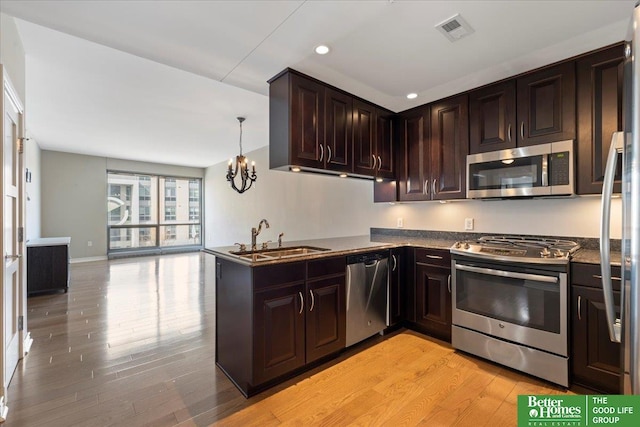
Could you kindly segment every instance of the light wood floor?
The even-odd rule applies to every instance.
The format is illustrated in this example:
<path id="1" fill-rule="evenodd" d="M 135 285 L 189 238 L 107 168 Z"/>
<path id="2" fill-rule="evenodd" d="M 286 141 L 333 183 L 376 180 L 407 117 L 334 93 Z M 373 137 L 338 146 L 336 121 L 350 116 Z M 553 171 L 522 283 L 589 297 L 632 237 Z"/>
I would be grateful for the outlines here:
<path id="1" fill-rule="evenodd" d="M 213 257 L 202 253 L 72 264 L 71 287 L 68 293 L 29 297 L 28 327 L 34 339 L 32 350 L 19 365 L 8 390 L 9 414 L 4 426 L 139 426 L 205 426 L 214 423 L 227 426 L 305 425 L 468 426 L 516 426 L 516 395 L 566 393 L 563 389 L 468 355 L 454 351 L 449 345 L 408 331 L 374 339 L 347 351 L 335 360 L 250 399 L 245 399 L 215 365 L 215 296 L 213 282 Z"/>

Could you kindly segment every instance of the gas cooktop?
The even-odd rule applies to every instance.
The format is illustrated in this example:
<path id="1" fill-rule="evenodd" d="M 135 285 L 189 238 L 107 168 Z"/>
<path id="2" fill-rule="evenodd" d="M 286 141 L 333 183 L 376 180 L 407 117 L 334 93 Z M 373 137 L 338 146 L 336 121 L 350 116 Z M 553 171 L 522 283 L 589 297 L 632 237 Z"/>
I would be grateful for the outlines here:
<path id="1" fill-rule="evenodd" d="M 515 261 L 524 263 L 567 264 L 571 257 L 580 247 L 578 243 L 567 240 L 529 237 L 509 236 L 484 236 L 478 239 L 456 242 L 450 249 L 451 253 L 487 259 L 506 261 Z"/>

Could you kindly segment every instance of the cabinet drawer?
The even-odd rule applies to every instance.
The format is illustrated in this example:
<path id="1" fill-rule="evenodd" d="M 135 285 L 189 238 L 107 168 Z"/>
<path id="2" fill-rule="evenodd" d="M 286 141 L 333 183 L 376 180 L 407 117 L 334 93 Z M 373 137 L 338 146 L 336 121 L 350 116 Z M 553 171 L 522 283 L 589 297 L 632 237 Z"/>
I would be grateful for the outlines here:
<path id="1" fill-rule="evenodd" d="M 447 250 L 432 249 L 420 248 L 415 248 L 415 263 L 434 265 L 450 268 L 451 264 L 451 259 L 450 252 Z"/>
<path id="2" fill-rule="evenodd" d="M 308 279 L 332 275 L 345 274 L 346 268 L 346 259 L 343 255 L 338 257 L 328 258 L 308 261 L 308 273 L 307 275 Z"/>
<path id="3" fill-rule="evenodd" d="M 304 282 L 305 278 L 305 261 L 301 262 L 278 264 L 254 268 L 253 275 L 254 291 L 276 285 L 280 285 L 289 284 L 297 282 Z"/>
<path id="4" fill-rule="evenodd" d="M 596 264 L 571 263 L 571 283 L 596 288 L 602 288 L 601 279 L 601 270 L 600 265 Z M 619 291 L 621 283 L 621 270 L 619 266 L 611 266 L 611 272 L 613 289 Z"/>

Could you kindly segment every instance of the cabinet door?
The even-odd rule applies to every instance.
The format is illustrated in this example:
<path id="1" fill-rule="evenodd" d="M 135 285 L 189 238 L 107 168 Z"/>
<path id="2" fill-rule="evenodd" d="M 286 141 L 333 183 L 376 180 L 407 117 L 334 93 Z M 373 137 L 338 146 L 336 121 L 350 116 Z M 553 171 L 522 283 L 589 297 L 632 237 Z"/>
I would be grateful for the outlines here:
<path id="1" fill-rule="evenodd" d="M 400 131 L 401 139 L 402 164 L 399 179 L 399 200 L 403 201 L 422 200 L 430 200 L 428 177 L 429 177 L 428 163 L 429 159 L 429 146 L 428 142 L 429 134 L 429 107 L 410 111 L 399 118 L 401 127 Z"/>
<path id="2" fill-rule="evenodd" d="M 390 324 L 393 325 L 398 323 L 404 320 L 405 314 L 405 309 L 404 311 L 406 297 L 405 294 L 405 262 L 404 249 L 400 248 L 401 249 L 391 249 L 390 254 L 389 287 L 389 310 Z"/>
<path id="3" fill-rule="evenodd" d="M 577 184 L 577 194 L 601 194 L 607 158 L 611 142 L 612 133 L 622 129 L 622 97 L 624 46 L 621 44 L 585 57 L 577 61 L 577 87 L 578 131 L 577 158 L 578 163 Z M 621 192 L 621 162 L 618 161 L 614 188 L 614 192 Z"/>
<path id="4" fill-rule="evenodd" d="M 318 168 L 324 167 L 321 157 L 324 141 L 324 107 L 325 87 L 318 83 L 292 73 L 291 80 L 290 118 L 291 120 L 290 131 L 291 162 L 296 165 Z"/>
<path id="5" fill-rule="evenodd" d="M 468 95 L 460 95 L 431 106 L 431 136 L 430 140 L 431 150 L 431 200 L 456 199 L 466 199 L 466 158 L 469 149 L 468 104 Z"/>
<path id="6" fill-rule="evenodd" d="M 376 136 L 377 172 L 376 177 L 392 179 L 395 177 L 395 165 L 394 146 L 393 142 L 394 138 L 394 114 L 385 110 L 378 109 L 376 116 L 377 129 L 376 130 Z"/>
<path id="7" fill-rule="evenodd" d="M 571 310 L 572 340 L 571 353 L 574 382 L 587 386 L 606 393 L 620 393 L 620 377 L 621 367 L 620 344 L 611 342 L 608 333 L 603 294 L 601 289 L 571 285 Z M 619 304 L 620 292 L 614 292 L 615 304 Z"/>
<path id="8" fill-rule="evenodd" d="M 451 312 L 450 273 L 450 269 L 416 263 L 416 322 L 434 336 L 447 341 L 451 340 Z"/>
<path id="9" fill-rule="evenodd" d="M 308 363 L 330 354 L 337 352 L 345 347 L 346 331 L 345 281 L 345 275 L 307 282 L 307 311 L 306 318 L 307 322 L 306 329 L 306 362 Z"/>
<path id="10" fill-rule="evenodd" d="M 516 124 L 516 80 L 510 80 L 472 91 L 469 96 L 470 153 L 473 154 L 516 147 L 516 136 L 518 132 Z"/>
<path id="11" fill-rule="evenodd" d="M 353 101 L 350 95 L 326 87 L 325 109 L 325 133 L 324 160 L 326 168 L 335 171 L 352 172 L 353 166 L 351 157 L 353 148 L 352 139 Z"/>
<path id="12" fill-rule="evenodd" d="M 353 135 L 354 157 L 354 172 L 360 174 L 374 176 L 375 172 L 374 168 L 377 168 L 376 145 L 376 108 L 372 105 L 358 100 L 354 100 L 353 113 Z"/>
<path id="13" fill-rule="evenodd" d="M 564 140 L 575 139 L 575 130 L 576 126 L 575 117 L 575 62 L 568 62 L 538 71 L 517 79 L 517 96 L 518 146 L 526 146 Z"/>
<path id="14" fill-rule="evenodd" d="M 304 283 L 278 288 L 269 288 L 263 291 L 254 293 L 254 319 L 253 323 L 254 331 L 254 386 L 289 372 L 305 364 L 305 342 Z"/>

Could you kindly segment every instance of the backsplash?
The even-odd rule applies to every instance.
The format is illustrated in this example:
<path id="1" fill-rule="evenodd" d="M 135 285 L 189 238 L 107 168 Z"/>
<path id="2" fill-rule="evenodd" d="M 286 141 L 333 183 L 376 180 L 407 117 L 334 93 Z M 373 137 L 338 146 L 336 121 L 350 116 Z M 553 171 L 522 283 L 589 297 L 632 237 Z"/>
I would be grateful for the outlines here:
<path id="1" fill-rule="evenodd" d="M 398 238 L 399 240 L 417 238 L 421 239 L 461 241 L 466 240 L 474 240 L 482 236 L 493 235 L 497 235 L 500 233 L 453 232 L 443 231 L 421 230 L 401 229 L 379 228 L 370 228 L 370 235 L 373 241 L 379 236 L 379 238 Z M 516 236 L 541 237 L 545 238 L 570 240 L 575 241 L 584 249 L 599 250 L 599 240 L 594 238 L 558 236 L 541 235 L 519 234 L 510 234 Z M 611 239 L 611 250 L 618 253 L 621 249 L 621 239 Z"/>

